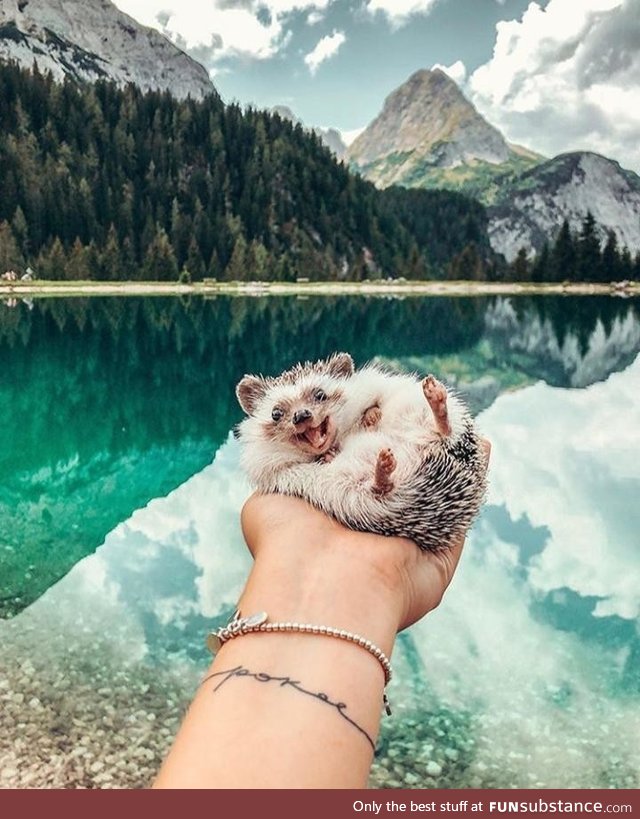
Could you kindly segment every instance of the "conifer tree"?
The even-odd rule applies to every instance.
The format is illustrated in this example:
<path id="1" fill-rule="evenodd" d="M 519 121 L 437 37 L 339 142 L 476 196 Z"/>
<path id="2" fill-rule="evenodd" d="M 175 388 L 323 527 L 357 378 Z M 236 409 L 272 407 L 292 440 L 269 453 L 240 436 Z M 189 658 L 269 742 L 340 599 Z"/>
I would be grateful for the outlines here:
<path id="1" fill-rule="evenodd" d="M 126 280 L 132 281 L 139 280 L 142 274 L 141 270 L 142 266 L 137 262 L 134 249 L 133 242 L 130 236 L 125 236 L 123 241 L 120 255 L 122 276 Z"/>
<path id="2" fill-rule="evenodd" d="M 529 280 L 530 265 L 526 247 L 521 247 L 512 265 L 512 270 L 513 280 L 517 282 L 524 282 Z"/>
<path id="3" fill-rule="evenodd" d="M 219 258 L 216 250 L 213 250 L 207 269 L 206 273 L 207 277 L 214 278 L 212 279 L 222 278 L 222 270 Z"/>
<path id="4" fill-rule="evenodd" d="M 194 236 L 192 236 L 188 246 L 188 252 L 184 267 L 189 273 L 191 277 L 191 280 L 201 280 L 204 274 L 205 268 L 204 264 L 197 241 Z"/>
<path id="5" fill-rule="evenodd" d="M 115 279 L 122 279 L 122 261 L 121 250 L 119 241 L 115 226 L 111 223 L 103 250 L 100 256 L 100 278 L 104 280 Z"/>
<path id="6" fill-rule="evenodd" d="M 250 273 L 247 268 L 247 242 L 241 232 L 236 239 L 231 258 L 225 272 L 225 279 L 229 281 L 245 281 L 249 279 Z"/>
<path id="7" fill-rule="evenodd" d="M 556 282 L 560 282 L 566 280 L 571 280 L 575 277 L 576 269 L 576 251 L 567 219 L 562 226 L 552 250 L 551 255 L 549 269 L 549 281 Z"/>
<path id="8" fill-rule="evenodd" d="M 246 261 L 248 277 L 252 280 L 263 281 L 268 279 L 270 270 L 269 263 L 269 256 L 268 252 L 262 243 L 254 239 L 250 244 L 248 249 Z"/>
<path id="9" fill-rule="evenodd" d="M 147 250 L 144 263 L 145 278 L 150 280 L 161 281 L 175 281 L 178 277 L 178 267 L 174 252 L 167 235 L 163 228 L 158 227 L 154 237 Z"/>
<path id="10" fill-rule="evenodd" d="M 411 250 L 408 262 L 406 266 L 403 270 L 403 274 L 410 280 L 423 280 L 427 278 L 426 271 L 426 266 L 423 257 L 415 243 Z"/>
<path id="11" fill-rule="evenodd" d="M 532 265 L 531 278 L 532 282 L 542 282 L 548 280 L 550 273 L 550 254 L 548 242 L 545 242 L 541 250 L 537 255 Z"/>
<path id="12" fill-rule="evenodd" d="M 600 241 L 597 235 L 596 222 L 590 210 L 583 221 L 577 244 L 576 272 L 578 280 L 585 281 L 602 281 L 603 273 L 601 263 Z"/>
<path id="13" fill-rule="evenodd" d="M 0 275 L 6 271 L 13 270 L 16 274 L 20 274 L 24 269 L 24 258 L 18 246 L 11 225 L 3 220 L 0 224 Z"/>
<path id="14" fill-rule="evenodd" d="M 15 210 L 11 223 L 13 234 L 19 250 L 24 258 L 28 257 L 29 253 L 29 231 L 27 222 L 22 208 L 18 205 Z"/>
<path id="15" fill-rule="evenodd" d="M 56 237 L 51 244 L 50 248 L 41 252 L 38 262 L 38 270 L 41 271 L 41 278 L 53 280 L 63 280 L 67 278 L 67 258 L 66 253 L 60 239 Z"/>
<path id="16" fill-rule="evenodd" d="M 620 281 L 623 277 L 621 267 L 621 261 L 618 249 L 618 244 L 617 237 L 614 231 L 610 230 L 607 235 L 607 241 L 603 250 L 601 264 L 602 276 L 602 280 L 611 282 Z"/>
<path id="17" fill-rule="evenodd" d="M 89 263 L 87 250 L 77 236 L 68 255 L 68 260 L 66 268 L 66 277 L 71 280 L 77 281 L 90 279 Z"/>
<path id="18" fill-rule="evenodd" d="M 625 246 L 621 255 L 619 275 L 621 280 L 630 280 L 633 275 L 633 260 L 629 248 Z"/>
<path id="19" fill-rule="evenodd" d="M 485 280 L 485 275 L 482 260 L 474 243 L 470 243 L 453 260 L 450 267 L 450 278 L 459 280 L 474 281 Z"/>

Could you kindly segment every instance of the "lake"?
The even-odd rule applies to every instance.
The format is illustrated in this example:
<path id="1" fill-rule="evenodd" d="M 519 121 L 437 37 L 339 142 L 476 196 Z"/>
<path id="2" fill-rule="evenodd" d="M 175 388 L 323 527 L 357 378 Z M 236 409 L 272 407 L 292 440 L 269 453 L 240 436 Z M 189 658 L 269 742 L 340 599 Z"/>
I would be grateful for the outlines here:
<path id="1" fill-rule="evenodd" d="M 249 567 L 239 528 L 239 511 L 247 494 L 231 429 L 241 416 L 233 388 L 244 372 L 275 373 L 294 362 L 348 349 L 359 365 L 374 357 L 401 369 L 435 373 L 466 396 L 493 448 L 488 501 L 470 536 L 459 572 L 442 606 L 399 638 L 394 652 L 393 717 L 385 719 L 371 778 L 371 787 L 431 787 L 638 788 L 640 782 L 640 300 L 636 299 L 543 296 L 535 298 L 376 298 L 54 299 L 0 306 L 0 411 L 4 424 L 0 458 L 0 787 L 144 787 L 151 781 L 208 662 L 204 635 L 229 617 Z"/>

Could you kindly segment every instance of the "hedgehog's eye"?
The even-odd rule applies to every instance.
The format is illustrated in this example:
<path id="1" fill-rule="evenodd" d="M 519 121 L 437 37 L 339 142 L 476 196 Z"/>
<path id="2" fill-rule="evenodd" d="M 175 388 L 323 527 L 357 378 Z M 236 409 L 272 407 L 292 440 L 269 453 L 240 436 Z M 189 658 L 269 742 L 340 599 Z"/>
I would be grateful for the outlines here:
<path id="1" fill-rule="evenodd" d="M 272 418 L 274 422 L 277 422 L 281 420 L 284 415 L 284 411 L 280 408 L 279 407 L 275 407 L 272 412 Z"/>
<path id="2" fill-rule="evenodd" d="M 314 399 L 317 401 L 323 401 L 327 400 L 327 394 L 321 389 L 317 389 L 314 393 Z"/>

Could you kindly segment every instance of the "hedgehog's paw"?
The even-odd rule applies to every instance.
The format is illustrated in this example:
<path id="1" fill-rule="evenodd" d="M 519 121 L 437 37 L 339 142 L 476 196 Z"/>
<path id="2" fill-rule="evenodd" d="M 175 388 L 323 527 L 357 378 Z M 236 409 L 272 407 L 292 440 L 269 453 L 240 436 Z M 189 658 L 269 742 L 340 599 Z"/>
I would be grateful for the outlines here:
<path id="1" fill-rule="evenodd" d="M 339 450 L 337 446 L 334 446 L 318 457 L 316 460 L 317 463 L 325 464 L 329 463 L 334 460 Z"/>
<path id="2" fill-rule="evenodd" d="M 374 405 L 374 406 L 368 408 L 363 414 L 361 421 L 362 428 L 369 430 L 375 429 L 378 425 L 382 417 L 382 413 L 380 407 Z"/>
<path id="3" fill-rule="evenodd" d="M 447 404 L 447 400 L 448 394 L 445 386 L 432 375 L 428 375 L 422 382 L 423 393 L 432 411 L 434 418 L 437 430 L 442 436 L 449 436 L 452 432 L 448 415 Z"/>
<path id="4" fill-rule="evenodd" d="M 378 495 L 386 495 L 392 490 L 394 485 L 391 476 L 397 466 L 397 461 L 391 450 L 387 448 L 380 451 L 377 458 L 374 475 L 373 492 Z"/>

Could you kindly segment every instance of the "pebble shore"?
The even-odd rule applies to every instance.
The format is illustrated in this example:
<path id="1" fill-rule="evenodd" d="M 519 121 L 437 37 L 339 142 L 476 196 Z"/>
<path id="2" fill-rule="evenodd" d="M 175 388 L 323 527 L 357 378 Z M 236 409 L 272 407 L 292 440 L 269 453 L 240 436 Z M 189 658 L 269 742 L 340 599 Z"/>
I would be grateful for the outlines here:
<path id="1" fill-rule="evenodd" d="M 135 789 L 149 787 L 172 741 L 198 679 L 192 671 L 189 682 L 141 665 L 114 670 L 85 655 L 81 662 L 71 654 L 68 665 L 56 668 L 35 659 L 2 661 L 0 676 L 0 788 Z M 527 772 L 526 755 L 507 748 L 495 748 L 493 754 L 480 753 L 473 718 L 443 709 L 432 714 L 397 716 L 385 722 L 369 783 L 371 788 L 464 788 L 555 787 L 557 783 L 540 780 L 538 771 Z M 582 781 L 578 775 L 572 787 L 601 787 L 638 788 L 640 777 L 622 756 L 603 760 L 600 781 Z M 558 754 L 557 742 L 549 741 L 549 753 Z M 575 749 L 565 749 L 568 765 Z"/>
<path id="2" fill-rule="evenodd" d="M 145 656 L 124 660 L 120 642 L 90 630 L 85 643 L 78 641 L 67 647 L 62 632 L 49 634 L 40 618 L 18 627 L 16 620 L 3 623 L 4 642 L 0 641 L 0 788 L 148 788 L 166 754 L 200 678 L 202 665 L 175 654 L 162 663 Z M 393 690 L 394 716 L 384 719 L 369 784 L 371 788 L 515 788 L 591 787 L 636 788 L 640 786 L 638 748 L 625 705 L 610 723 L 569 707 L 558 710 L 557 731 L 549 732 L 548 723 L 533 716 L 515 720 L 513 713 L 496 714 L 452 708 L 424 700 L 424 690 L 417 693 L 407 684 Z M 576 735 L 573 726 L 580 718 L 585 730 Z M 569 744 L 564 719 L 574 732 Z M 522 708 L 532 700 L 523 695 Z"/>
<path id="3" fill-rule="evenodd" d="M 145 788 L 150 784 L 176 732 L 188 698 L 184 687 L 137 667 L 132 675 L 123 669 L 113 673 L 104 668 L 89 668 L 90 660 L 81 670 L 72 666 L 51 670 L 27 659 L 21 664 L 3 665 L 0 677 L 0 788 Z"/>

